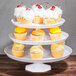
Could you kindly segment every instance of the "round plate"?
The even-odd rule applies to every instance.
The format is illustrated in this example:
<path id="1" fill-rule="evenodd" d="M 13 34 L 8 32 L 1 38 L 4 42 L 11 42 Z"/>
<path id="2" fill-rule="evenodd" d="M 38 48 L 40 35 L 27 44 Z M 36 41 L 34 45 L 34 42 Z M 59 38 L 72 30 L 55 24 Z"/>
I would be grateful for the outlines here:
<path id="1" fill-rule="evenodd" d="M 28 62 L 32 63 L 30 62 L 35 63 L 41 63 L 54 62 L 62 60 L 66 58 L 72 53 L 72 49 L 69 47 L 65 45 L 64 50 L 64 52 L 63 57 L 59 58 L 54 58 L 51 56 L 51 52 L 46 46 L 43 51 L 44 51 L 43 55 L 43 59 L 39 60 L 34 60 L 30 58 L 30 53 L 28 45 L 27 48 L 25 50 L 25 56 L 20 58 L 16 57 L 12 55 L 12 46 L 7 46 L 9 47 L 5 48 L 4 52 L 5 52 L 7 56 L 15 60 L 23 62 Z"/>
<path id="2" fill-rule="evenodd" d="M 51 25 L 45 25 L 44 23 L 42 24 L 36 24 L 32 23 L 31 25 L 27 25 L 21 24 L 18 22 L 17 22 L 13 19 L 10 21 L 16 26 L 18 26 L 28 28 L 49 28 L 59 26 L 63 25 L 64 21 L 65 23 L 65 18 L 64 20 L 62 17 L 61 22 Z"/>
<path id="3" fill-rule="evenodd" d="M 44 41 L 39 42 L 41 41 L 35 42 L 37 41 L 32 41 L 30 36 L 27 36 L 27 39 L 25 41 L 17 40 L 15 39 L 14 34 L 15 33 L 11 33 L 9 36 L 12 41 L 19 43 L 30 45 L 48 45 L 61 42 L 65 41 L 68 37 L 69 36 L 68 33 L 64 32 L 62 32 L 62 36 L 61 40 L 55 41 L 51 41 L 49 37 L 50 36 L 45 36 Z"/>

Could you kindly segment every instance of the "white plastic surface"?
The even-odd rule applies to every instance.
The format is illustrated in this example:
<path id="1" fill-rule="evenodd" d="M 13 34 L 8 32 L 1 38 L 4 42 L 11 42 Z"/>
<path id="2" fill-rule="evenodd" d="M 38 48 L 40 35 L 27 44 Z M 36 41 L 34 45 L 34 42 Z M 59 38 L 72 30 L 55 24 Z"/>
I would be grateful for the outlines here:
<path id="1" fill-rule="evenodd" d="M 68 37 L 69 36 L 68 33 L 64 32 L 62 32 L 62 39 L 57 41 L 51 41 L 49 37 L 49 36 L 46 35 L 44 41 L 40 41 L 42 42 L 38 41 L 38 42 L 32 41 L 30 36 L 27 36 L 27 40 L 23 41 L 19 40 L 17 40 L 14 38 L 14 34 L 12 32 L 9 36 L 12 41 L 24 44 L 31 45 L 48 45 L 61 42 L 66 40 Z"/>
<path id="2" fill-rule="evenodd" d="M 51 70 L 51 66 L 46 64 L 36 63 L 32 64 L 26 65 L 25 70 L 32 72 L 46 72 L 50 70 Z"/>
<path id="3" fill-rule="evenodd" d="M 48 47 L 44 47 L 43 59 L 39 60 L 34 60 L 30 58 L 30 51 L 28 46 L 26 46 L 27 48 L 25 50 L 25 56 L 20 58 L 16 57 L 12 55 L 12 45 L 7 47 L 6 47 L 4 51 L 8 57 L 9 57 L 15 60 L 23 62 L 37 63 L 46 63 L 59 61 L 64 59 L 68 57 L 70 57 L 68 56 L 72 53 L 72 49 L 68 46 L 65 45 L 64 50 L 64 52 L 63 57 L 59 58 L 54 58 L 51 56 L 51 52 L 49 48 Z"/>
<path id="4" fill-rule="evenodd" d="M 61 22 L 51 25 L 45 25 L 44 23 L 42 24 L 36 24 L 32 23 L 31 25 L 27 25 L 21 24 L 18 22 L 17 22 L 13 19 L 10 21 L 16 26 L 18 26 L 28 28 L 47 28 L 59 26 L 63 25 L 64 21 L 65 23 L 65 18 L 64 20 L 62 17 Z"/>

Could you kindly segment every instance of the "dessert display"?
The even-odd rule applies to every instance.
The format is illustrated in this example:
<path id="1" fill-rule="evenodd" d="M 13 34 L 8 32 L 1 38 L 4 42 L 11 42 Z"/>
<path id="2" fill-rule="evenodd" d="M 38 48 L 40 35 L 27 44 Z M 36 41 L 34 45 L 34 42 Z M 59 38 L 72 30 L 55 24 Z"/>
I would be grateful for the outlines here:
<path id="1" fill-rule="evenodd" d="M 34 59 L 42 59 L 43 55 L 43 47 L 40 45 L 33 45 L 30 49 L 31 58 Z"/>
<path id="2" fill-rule="evenodd" d="M 22 44 L 14 42 L 12 49 L 12 55 L 18 57 L 23 57 L 24 56 L 25 46 L 26 45 Z"/>
<path id="3" fill-rule="evenodd" d="M 33 24 L 34 23 L 40 24 L 43 23 L 43 18 L 45 10 L 42 5 L 36 4 L 37 5 L 33 5 L 32 7 L 33 13 L 34 11 L 34 16 L 35 16 L 33 20 Z"/>
<path id="4" fill-rule="evenodd" d="M 14 32 L 15 38 L 15 39 L 20 40 L 26 40 L 26 34 L 27 36 L 26 28 L 20 27 L 16 27 L 14 31 L 16 32 Z"/>
<path id="5" fill-rule="evenodd" d="M 45 25 L 49 25 L 56 24 L 56 23 L 61 21 L 62 13 L 62 9 L 57 6 L 53 6 L 49 8 L 45 9 L 42 5 L 38 4 L 34 4 L 30 9 L 25 7 L 26 6 L 19 5 L 15 8 L 14 13 L 15 19 L 16 17 L 17 22 L 22 23 L 20 24 L 31 25 L 32 27 L 32 23 L 36 24 L 40 24 L 45 23 Z M 52 56 L 56 58 L 61 57 L 63 56 L 64 46 L 64 42 L 59 43 L 51 44 L 51 50 Z M 39 42 L 40 42 L 44 41 L 45 35 L 45 31 L 43 29 L 37 28 L 36 29 L 34 28 L 31 34 L 31 37 L 30 37 L 32 41 Z M 42 59 L 43 53 L 43 47 L 40 45 L 33 45 L 30 49 L 31 58 L 34 59 Z M 62 32 L 59 26 L 54 27 L 48 28 L 49 30 L 50 40 L 53 41 L 60 40 L 62 36 Z M 15 38 L 15 39 L 20 40 L 26 40 L 27 30 L 29 30 L 29 28 L 17 27 L 16 26 L 14 34 Z M 18 43 L 13 44 L 16 45 L 18 45 Z M 19 45 L 21 45 L 20 43 Z"/>
<path id="6" fill-rule="evenodd" d="M 50 28 L 49 27 L 49 31 L 50 39 L 53 41 L 60 40 L 62 36 L 62 32 L 59 26 L 56 27 Z"/>
<path id="7" fill-rule="evenodd" d="M 51 53 L 54 58 L 58 58 L 62 57 L 64 52 L 64 48 L 65 42 L 63 42 L 59 43 L 51 44 Z"/>
<path id="8" fill-rule="evenodd" d="M 33 33 L 31 35 L 32 41 L 43 41 L 45 36 L 45 33 L 43 29 L 35 29 L 31 32 Z"/>
<path id="9" fill-rule="evenodd" d="M 18 22 L 25 25 L 31 25 L 33 23 L 40 24 L 45 23 L 46 25 L 50 25 L 55 24 L 61 21 L 62 13 L 62 9 L 57 6 L 53 6 L 47 9 L 45 9 L 42 5 L 38 4 L 34 4 L 31 8 L 26 8 L 25 6 L 19 5 L 15 8 L 14 13 L 14 15 L 17 21 Z"/>
<path id="10" fill-rule="evenodd" d="M 58 26 L 61 26 L 65 21 L 65 19 L 61 19 L 62 15 L 62 11 L 61 8 L 57 7 L 58 6 L 53 6 L 49 8 L 49 6 L 46 10 L 41 4 L 45 3 L 49 4 L 49 2 L 47 3 L 48 2 L 44 2 L 39 4 L 34 4 L 30 9 L 24 6 L 20 5 L 17 6 L 14 11 L 14 17 L 16 18 L 11 20 L 11 21 L 16 27 L 13 34 L 12 32 L 9 36 L 12 41 L 14 41 L 13 47 L 12 45 L 7 47 L 4 51 L 7 55 L 9 57 L 15 60 L 23 62 L 33 63 L 35 64 L 30 64 L 25 66 L 25 68 L 27 71 L 36 72 L 46 72 L 50 70 L 51 70 L 51 66 L 46 64 L 42 64 L 45 63 L 54 62 L 62 60 L 67 58 L 72 53 L 72 49 L 68 46 L 64 44 L 66 43 L 62 41 L 65 41 L 68 37 L 69 35 L 66 33 L 61 31 L 60 27 Z M 48 46 L 44 46 L 44 49 L 42 45 L 50 45 L 51 51 L 50 51 Z M 48 28 L 49 30 L 49 34 L 48 31 L 43 29 Z M 27 45 L 26 48 L 26 52 L 25 49 L 25 45 Z M 32 30 L 29 30 L 29 29 L 33 29 L 33 32 Z M 32 45 L 32 47 L 28 46 L 31 45 Z M 45 37 L 45 33 L 46 31 L 46 35 Z M 29 31 L 28 33 L 28 29 Z M 32 33 L 30 32 L 32 31 Z M 27 39 L 26 37 L 27 35 Z M 30 34 L 31 33 L 31 36 Z"/>

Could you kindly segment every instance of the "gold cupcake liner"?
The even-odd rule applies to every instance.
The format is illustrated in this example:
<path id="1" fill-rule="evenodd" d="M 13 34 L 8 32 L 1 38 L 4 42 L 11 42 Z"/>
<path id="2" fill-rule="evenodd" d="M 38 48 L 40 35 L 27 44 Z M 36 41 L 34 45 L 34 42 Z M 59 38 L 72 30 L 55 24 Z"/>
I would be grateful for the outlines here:
<path id="1" fill-rule="evenodd" d="M 51 47 L 51 53 L 53 57 L 58 58 L 63 56 L 64 48 L 64 44 L 62 43 L 55 43 L 57 44 L 52 44 Z"/>
<path id="2" fill-rule="evenodd" d="M 17 17 L 17 22 L 21 22 L 19 23 L 26 25 L 31 25 L 32 24 L 32 20 L 28 20 L 24 18 Z"/>
<path id="3" fill-rule="evenodd" d="M 20 40 L 26 40 L 26 34 L 28 33 L 20 34 L 14 33 L 15 39 Z"/>
<path id="4" fill-rule="evenodd" d="M 43 22 L 43 18 L 39 17 L 40 16 L 35 16 L 34 20 L 33 18 L 33 23 L 42 24 Z"/>
<path id="5" fill-rule="evenodd" d="M 52 18 L 45 18 L 45 24 L 48 25 L 56 24 L 57 23 L 56 19 Z"/>
<path id="6" fill-rule="evenodd" d="M 49 33 L 50 37 L 50 40 L 54 41 L 59 40 L 62 38 L 62 34 L 61 33 L 55 34 L 53 34 Z"/>
<path id="7" fill-rule="evenodd" d="M 23 57 L 24 55 L 24 51 L 25 50 L 21 51 L 12 50 L 12 55 L 16 57 Z"/>

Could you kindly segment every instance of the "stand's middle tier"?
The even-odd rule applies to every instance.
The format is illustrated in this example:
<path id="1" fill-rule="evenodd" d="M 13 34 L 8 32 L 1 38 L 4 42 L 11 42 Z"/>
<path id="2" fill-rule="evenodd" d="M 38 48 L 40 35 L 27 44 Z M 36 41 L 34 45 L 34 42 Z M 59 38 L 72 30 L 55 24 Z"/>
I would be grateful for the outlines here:
<path id="1" fill-rule="evenodd" d="M 62 26 L 65 21 L 66 20 L 62 18 L 61 21 L 55 24 L 49 25 L 45 25 L 44 23 L 42 24 L 38 24 L 32 23 L 31 25 L 27 25 L 21 24 L 14 19 L 11 20 L 12 23 L 16 26 L 27 28 L 33 28 L 31 29 L 36 28 L 49 28 L 58 26 Z"/>
<path id="2" fill-rule="evenodd" d="M 31 35 L 27 36 L 26 40 L 22 41 L 20 40 L 16 40 L 14 34 L 15 33 L 11 33 L 9 36 L 12 41 L 23 44 L 32 45 L 48 45 L 56 43 L 59 43 L 65 41 L 68 37 L 69 36 L 68 33 L 64 32 L 62 32 L 62 38 L 60 40 L 54 41 L 50 40 L 50 38 L 47 34 L 44 38 L 44 41 L 32 41 L 31 39 Z"/>

